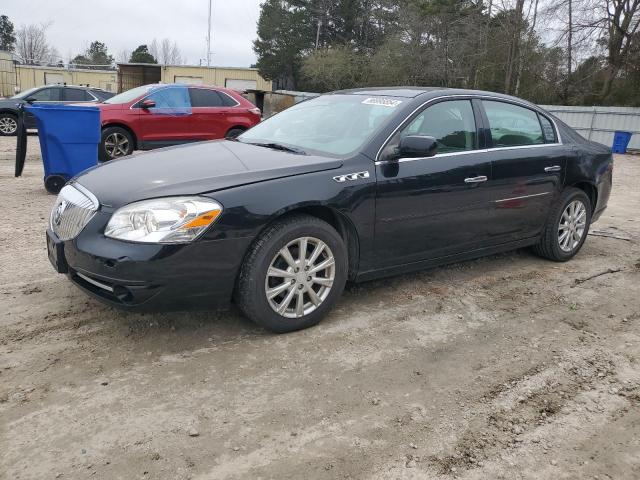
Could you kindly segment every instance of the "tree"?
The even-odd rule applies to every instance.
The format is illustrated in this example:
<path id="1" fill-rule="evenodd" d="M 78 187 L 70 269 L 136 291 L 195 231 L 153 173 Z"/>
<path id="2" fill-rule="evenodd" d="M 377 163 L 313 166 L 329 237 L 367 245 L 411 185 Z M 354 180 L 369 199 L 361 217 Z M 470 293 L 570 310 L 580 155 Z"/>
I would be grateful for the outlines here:
<path id="1" fill-rule="evenodd" d="M 132 53 L 129 62 L 134 63 L 147 63 L 156 64 L 157 62 L 156 58 L 149 52 L 147 45 L 139 45 Z"/>
<path id="2" fill-rule="evenodd" d="M 0 50 L 12 52 L 15 47 L 16 38 L 13 24 L 10 20 L 6 15 L 0 15 Z"/>
<path id="3" fill-rule="evenodd" d="M 606 31 L 606 48 L 607 52 L 604 83 L 601 92 L 602 99 L 606 99 L 610 96 L 614 80 L 629 58 L 634 46 L 633 40 L 638 41 L 637 33 L 640 26 L 640 0 L 606 0 L 606 15 L 600 20 Z"/>
<path id="4" fill-rule="evenodd" d="M 77 65 L 86 65 L 90 68 L 94 68 L 98 69 L 103 68 L 110 68 L 114 61 L 113 56 L 109 54 L 106 46 L 104 43 L 97 41 L 93 41 L 84 53 L 73 58 L 70 63 Z"/>
<path id="5" fill-rule="evenodd" d="M 156 58 L 159 63 L 166 65 L 181 65 L 183 62 L 183 58 L 180 49 L 175 41 L 172 42 L 169 38 L 165 38 L 158 44 L 157 40 L 154 38 L 149 48 L 149 52 Z"/>
<path id="6" fill-rule="evenodd" d="M 32 24 L 21 26 L 16 35 L 16 51 L 24 63 L 33 65 L 57 63 L 61 59 L 56 49 L 49 45 L 46 38 L 46 31 L 50 24 Z"/>
<path id="7" fill-rule="evenodd" d="M 254 42 L 254 50 L 258 57 L 257 66 L 261 75 L 265 78 L 273 81 L 277 89 L 295 89 L 300 75 L 300 69 L 303 56 L 314 48 L 315 32 L 312 26 L 312 20 L 308 10 L 286 1 L 276 0 L 266 0 L 262 5 L 257 30 L 258 37 Z"/>

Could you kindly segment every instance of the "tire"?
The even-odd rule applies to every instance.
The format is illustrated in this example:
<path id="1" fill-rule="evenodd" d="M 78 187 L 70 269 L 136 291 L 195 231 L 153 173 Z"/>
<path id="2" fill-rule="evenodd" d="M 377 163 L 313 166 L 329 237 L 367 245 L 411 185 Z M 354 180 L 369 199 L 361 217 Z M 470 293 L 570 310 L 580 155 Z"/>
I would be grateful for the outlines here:
<path id="1" fill-rule="evenodd" d="M 234 139 L 238 137 L 238 136 L 246 131 L 246 129 L 242 128 L 232 128 L 226 133 L 225 138 L 228 139 Z"/>
<path id="2" fill-rule="evenodd" d="M 576 188 L 566 188 L 562 193 L 560 198 L 552 209 L 545 225 L 539 242 L 534 248 L 534 252 L 541 257 L 558 262 L 563 262 L 569 260 L 579 252 L 587 237 L 591 221 L 592 209 L 591 201 L 584 191 Z M 571 215 L 570 206 L 577 205 L 574 215 Z M 568 234 L 563 239 L 563 233 Z"/>
<path id="3" fill-rule="evenodd" d="M 102 162 L 130 155 L 134 149 L 134 139 L 130 132 L 123 128 L 119 127 L 107 127 L 102 130 L 101 139 L 98 158 Z"/>
<path id="4" fill-rule="evenodd" d="M 0 113 L 0 136 L 14 136 L 17 134 L 18 124 L 17 116 L 13 114 L 9 113 Z"/>
<path id="5" fill-rule="evenodd" d="M 67 181 L 67 178 L 61 175 L 54 175 L 56 174 L 45 177 L 44 181 L 45 189 L 51 194 L 58 194 Z"/>
<path id="6" fill-rule="evenodd" d="M 342 293 L 346 282 L 348 271 L 347 250 L 341 237 L 333 227 L 318 218 L 306 215 L 294 215 L 278 221 L 266 229 L 250 248 L 241 267 L 235 295 L 235 299 L 242 312 L 251 320 L 266 329 L 276 333 L 285 333 L 307 328 L 316 324 L 328 313 Z M 311 268 L 330 264 L 330 257 L 334 260 L 333 265 L 316 272 L 317 277 L 300 260 L 301 245 L 307 245 L 305 259 L 310 262 Z M 290 260 L 297 261 L 300 267 L 295 267 L 280 254 L 286 249 L 290 253 Z M 277 306 L 285 303 L 287 296 L 290 300 L 282 314 L 276 311 Z M 271 299 L 267 299 L 267 291 L 272 293 L 279 288 L 281 293 Z M 287 278 L 280 275 L 267 275 L 268 272 L 282 272 L 286 269 Z M 313 259 L 314 252 L 324 243 L 319 254 Z M 316 306 L 310 294 L 309 288 L 314 291 Z M 324 284 L 316 284 L 311 278 Z M 331 276 L 334 280 L 329 287 Z M 307 239 L 301 243 L 302 238 Z"/>

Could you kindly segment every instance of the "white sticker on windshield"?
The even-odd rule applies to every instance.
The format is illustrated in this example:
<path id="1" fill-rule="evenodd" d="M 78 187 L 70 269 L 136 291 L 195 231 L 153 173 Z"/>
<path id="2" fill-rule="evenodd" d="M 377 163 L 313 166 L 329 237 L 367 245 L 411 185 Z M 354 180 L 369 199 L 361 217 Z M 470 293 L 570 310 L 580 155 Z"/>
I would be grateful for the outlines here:
<path id="1" fill-rule="evenodd" d="M 394 99 L 379 97 L 372 97 L 364 100 L 362 104 L 377 105 L 394 108 L 395 107 L 402 103 L 402 101 Z"/>

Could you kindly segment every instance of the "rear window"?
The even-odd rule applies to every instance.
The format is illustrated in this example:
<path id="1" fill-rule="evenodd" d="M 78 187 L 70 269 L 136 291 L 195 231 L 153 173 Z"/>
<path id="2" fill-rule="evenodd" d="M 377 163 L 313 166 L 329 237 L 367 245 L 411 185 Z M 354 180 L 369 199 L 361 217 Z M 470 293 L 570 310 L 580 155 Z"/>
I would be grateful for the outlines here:
<path id="1" fill-rule="evenodd" d="M 494 147 L 524 146 L 525 145 L 544 144 L 545 140 L 537 113 L 532 110 L 512 104 L 504 102 L 483 100 L 482 102 L 488 119 Z"/>
<path id="2" fill-rule="evenodd" d="M 64 88 L 63 91 L 65 101 L 76 101 L 80 102 L 94 100 L 86 91 L 82 89 L 72 88 Z"/>

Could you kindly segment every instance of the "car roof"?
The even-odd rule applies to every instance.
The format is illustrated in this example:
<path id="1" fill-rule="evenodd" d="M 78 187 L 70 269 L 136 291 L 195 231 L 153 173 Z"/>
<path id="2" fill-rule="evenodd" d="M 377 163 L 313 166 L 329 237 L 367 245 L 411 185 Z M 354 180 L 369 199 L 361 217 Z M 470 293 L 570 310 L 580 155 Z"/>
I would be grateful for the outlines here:
<path id="1" fill-rule="evenodd" d="M 349 89 L 331 92 L 331 94 L 372 95 L 386 96 L 406 98 L 416 98 L 420 96 L 430 97 L 454 95 L 463 95 L 493 97 L 508 100 L 536 107 L 532 103 L 517 97 L 499 93 L 479 90 L 442 87 L 426 87 L 408 86 L 404 87 L 401 86 L 397 87 L 377 87 Z"/>
<path id="2" fill-rule="evenodd" d="M 111 93 L 107 91 L 98 87 L 85 86 L 68 84 L 48 84 L 41 87 L 44 88 L 54 88 L 52 87 L 61 88 L 76 88 L 88 90 L 95 90 L 107 93 Z"/>

